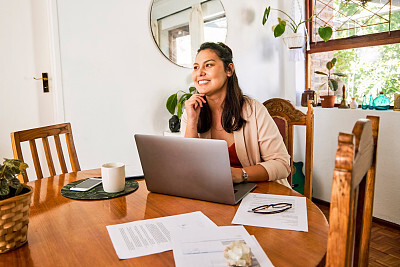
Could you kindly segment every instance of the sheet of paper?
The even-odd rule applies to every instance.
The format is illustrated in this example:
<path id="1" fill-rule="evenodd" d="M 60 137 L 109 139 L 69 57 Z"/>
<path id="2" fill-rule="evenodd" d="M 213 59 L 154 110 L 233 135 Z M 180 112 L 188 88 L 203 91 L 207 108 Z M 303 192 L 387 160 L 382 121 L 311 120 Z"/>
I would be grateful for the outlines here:
<path id="1" fill-rule="evenodd" d="M 301 231 L 308 232 L 307 209 L 305 197 L 286 196 L 255 193 L 249 193 L 242 201 L 233 219 L 232 224 L 238 224 L 254 226 L 280 229 Z M 277 203 L 282 203 L 280 202 L 290 203 L 292 204 L 292 208 L 281 213 L 271 214 L 260 214 L 249 212 L 251 209 L 263 205 Z"/>
<path id="2" fill-rule="evenodd" d="M 226 267 L 227 263 L 224 254 L 224 250 L 231 242 L 239 240 L 243 241 L 250 246 L 253 255 L 252 260 L 252 266 L 255 267 L 273 266 L 271 262 L 261 247 L 256 240 L 254 236 L 250 236 L 243 226 L 224 226 L 226 227 L 210 228 L 205 231 L 197 231 L 192 229 L 176 232 L 171 232 L 173 243 L 173 252 L 176 267 L 184 267 L 188 266 L 195 267 L 220 267 Z"/>
<path id="3" fill-rule="evenodd" d="M 207 217 L 201 212 L 197 211 L 197 212 L 158 218 L 131 222 L 122 224 L 106 226 L 112 242 L 117 254 L 120 259 L 125 259 L 147 255 L 167 251 L 172 249 L 171 236 L 170 232 L 185 229 L 194 229 L 197 231 L 204 232 L 206 228 L 217 228 L 217 226 Z"/>

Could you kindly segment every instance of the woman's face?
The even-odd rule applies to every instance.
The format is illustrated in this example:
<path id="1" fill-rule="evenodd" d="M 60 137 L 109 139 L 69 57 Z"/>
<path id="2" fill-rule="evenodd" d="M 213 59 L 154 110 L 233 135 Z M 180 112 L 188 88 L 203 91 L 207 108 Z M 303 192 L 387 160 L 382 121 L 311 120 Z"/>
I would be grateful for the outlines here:
<path id="1" fill-rule="evenodd" d="M 213 95 L 217 93 L 226 93 L 227 83 L 227 79 L 232 75 L 233 71 L 233 63 L 229 64 L 230 69 L 225 72 L 224 63 L 212 49 L 206 49 L 199 52 L 196 57 L 193 69 L 192 76 L 193 81 L 198 92 L 209 96 Z"/>

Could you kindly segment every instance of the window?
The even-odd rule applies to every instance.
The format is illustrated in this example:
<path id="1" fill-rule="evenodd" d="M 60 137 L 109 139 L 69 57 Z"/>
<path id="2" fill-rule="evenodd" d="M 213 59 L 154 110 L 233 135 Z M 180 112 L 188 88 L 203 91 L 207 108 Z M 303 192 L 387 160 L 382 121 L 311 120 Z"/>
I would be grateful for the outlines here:
<path id="1" fill-rule="evenodd" d="M 184 66 L 189 66 L 192 64 L 191 59 L 191 48 L 190 50 L 191 45 L 190 34 L 188 25 L 182 27 L 176 28 L 168 31 L 169 43 L 169 56 L 171 60 L 179 65 Z"/>
<path id="2" fill-rule="evenodd" d="M 177 28 L 168 31 L 169 37 L 169 55 L 171 60 L 182 66 L 192 66 L 191 49 L 191 42 L 189 28 L 188 23 L 187 25 Z M 204 21 L 204 40 L 211 42 L 225 42 L 226 37 L 227 33 L 227 22 L 226 18 L 224 13 L 224 15 Z"/>
<path id="3" fill-rule="evenodd" d="M 317 91 L 321 84 L 325 83 L 321 75 L 313 75 L 316 70 L 325 71 L 325 63 L 334 57 L 338 59 L 334 72 L 342 72 L 349 76 L 343 79 L 346 88 L 346 98 L 356 97 L 360 105 L 363 95 L 376 97 L 382 91 L 390 98 L 393 105 L 394 95 L 400 93 L 400 1 L 390 0 L 316 0 L 315 16 L 312 22 L 308 23 L 307 27 L 310 33 L 312 42 L 306 58 L 306 87 Z M 332 38 L 326 43 L 320 40 L 316 33 L 318 28 L 327 24 L 333 28 Z M 308 15 L 312 14 L 314 0 L 308 0 L 306 10 Z M 336 102 L 342 101 L 339 96 Z M 340 95 L 341 90 L 336 93 Z"/>

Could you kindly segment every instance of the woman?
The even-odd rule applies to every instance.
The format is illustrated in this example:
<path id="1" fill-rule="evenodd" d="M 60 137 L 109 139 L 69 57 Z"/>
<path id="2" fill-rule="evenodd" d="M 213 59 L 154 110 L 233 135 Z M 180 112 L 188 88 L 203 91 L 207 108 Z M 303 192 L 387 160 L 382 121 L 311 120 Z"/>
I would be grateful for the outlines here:
<path id="1" fill-rule="evenodd" d="M 243 95 L 238 83 L 234 65 L 232 61 L 232 50 L 223 43 L 203 43 L 198 51 L 193 67 L 192 78 L 198 93 L 191 96 L 185 103 L 185 112 L 182 118 L 182 125 L 181 130 L 188 138 L 209 138 L 225 140 L 227 142 L 231 164 L 232 179 L 235 184 L 245 181 L 276 181 L 290 187 L 286 178 L 290 172 L 290 158 L 276 125 L 265 107 L 259 102 Z"/>

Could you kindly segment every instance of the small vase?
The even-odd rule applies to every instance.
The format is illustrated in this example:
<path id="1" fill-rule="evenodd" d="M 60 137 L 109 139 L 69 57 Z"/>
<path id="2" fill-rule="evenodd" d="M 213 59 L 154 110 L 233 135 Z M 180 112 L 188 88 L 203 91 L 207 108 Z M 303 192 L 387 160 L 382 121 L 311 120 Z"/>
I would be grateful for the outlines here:
<path id="1" fill-rule="evenodd" d="M 177 115 L 173 115 L 169 120 L 169 127 L 172 133 L 173 132 L 179 132 L 180 128 L 180 123 L 179 119 Z"/>
<path id="2" fill-rule="evenodd" d="M 350 104 L 350 108 L 353 109 L 357 109 L 358 108 L 358 104 L 355 97 L 350 98 L 352 99 L 352 102 Z"/>
<path id="3" fill-rule="evenodd" d="M 389 109 L 390 105 L 390 101 L 389 98 L 386 97 L 382 91 L 381 91 L 379 95 L 373 100 L 373 104 L 375 108 L 375 109 L 380 110 L 385 110 Z"/>
<path id="4" fill-rule="evenodd" d="M 370 95 L 369 106 L 368 104 L 368 109 L 373 110 L 374 108 L 373 99 L 372 95 Z"/>
<path id="5" fill-rule="evenodd" d="M 368 108 L 368 105 L 366 100 L 366 96 L 364 94 L 363 99 L 362 105 L 361 106 L 363 110 L 364 108 L 364 110 Z"/>

